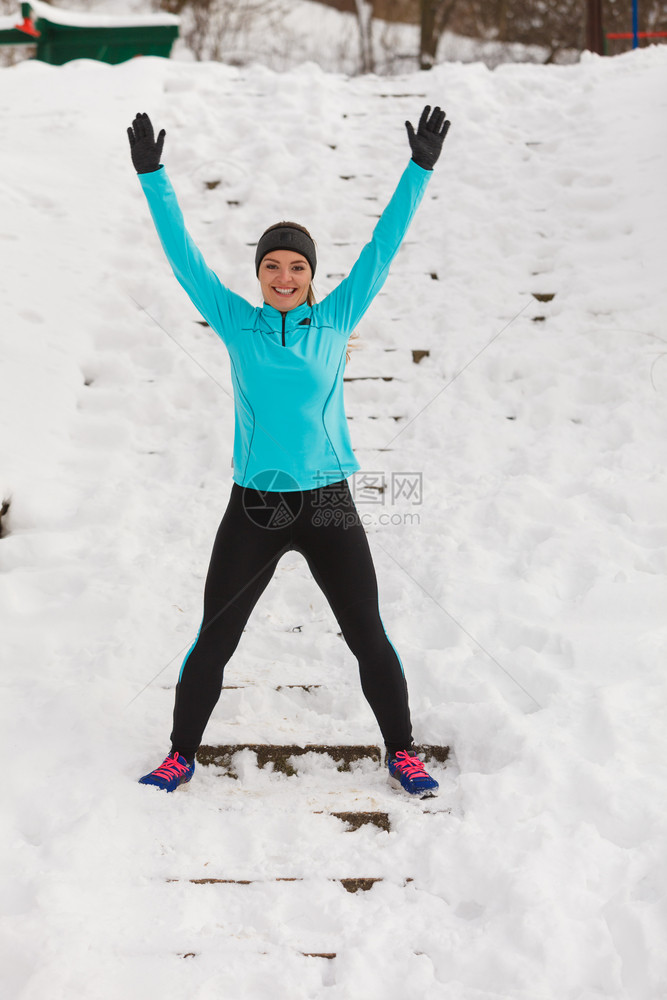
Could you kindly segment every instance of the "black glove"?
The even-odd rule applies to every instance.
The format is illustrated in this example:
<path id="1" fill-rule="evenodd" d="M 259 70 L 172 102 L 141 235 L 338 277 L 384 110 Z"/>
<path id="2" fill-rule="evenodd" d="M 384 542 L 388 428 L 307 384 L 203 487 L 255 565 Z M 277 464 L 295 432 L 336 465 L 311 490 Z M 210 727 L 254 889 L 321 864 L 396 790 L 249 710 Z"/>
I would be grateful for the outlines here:
<path id="1" fill-rule="evenodd" d="M 444 140 L 451 123 L 446 118 L 446 113 L 436 106 L 431 114 L 431 107 L 426 105 L 421 116 L 416 134 L 411 123 L 407 121 L 405 123 L 412 152 L 412 159 L 425 170 L 432 170 L 440 154 Z"/>
<path id="2" fill-rule="evenodd" d="M 155 171 L 159 169 L 163 145 L 166 133 L 164 129 L 160 131 L 157 141 L 154 140 L 154 130 L 149 116 L 145 113 L 138 113 L 127 131 L 131 149 L 132 161 L 137 173 L 141 174 Z"/>

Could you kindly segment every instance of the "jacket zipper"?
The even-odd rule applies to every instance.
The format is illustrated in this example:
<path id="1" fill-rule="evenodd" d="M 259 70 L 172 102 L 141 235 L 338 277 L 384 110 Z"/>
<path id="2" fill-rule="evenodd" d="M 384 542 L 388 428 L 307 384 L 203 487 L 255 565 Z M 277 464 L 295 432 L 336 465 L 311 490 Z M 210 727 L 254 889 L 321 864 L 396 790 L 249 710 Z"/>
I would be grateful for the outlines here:
<path id="1" fill-rule="evenodd" d="M 285 331 L 286 317 L 286 313 L 282 313 L 282 346 L 285 347 Z"/>

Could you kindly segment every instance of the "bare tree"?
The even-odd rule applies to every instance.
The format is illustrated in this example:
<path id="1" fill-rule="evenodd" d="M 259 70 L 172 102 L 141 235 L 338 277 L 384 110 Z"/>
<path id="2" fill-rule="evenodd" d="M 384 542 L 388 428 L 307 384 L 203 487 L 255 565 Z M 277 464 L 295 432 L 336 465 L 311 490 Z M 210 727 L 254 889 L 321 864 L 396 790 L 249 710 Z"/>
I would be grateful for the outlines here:
<path id="1" fill-rule="evenodd" d="M 453 30 L 470 37 L 509 43 L 516 42 L 529 46 L 538 46 L 546 51 L 544 62 L 553 62 L 565 52 L 580 52 L 586 46 L 588 17 L 594 1 L 597 5 L 595 50 L 609 54 L 623 51 L 629 47 L 628 40 L 607 40 L 607 33 L 631 31 L 631 6 L 629 0 L 559 0 L 558 4 L 547 0 L 461 0 L 454 15 Z M 642 0 L 640 7 L 640 29 L 652 31 L 667 30 L 667 5 L 664 0 Z"/>
<path id="2" fill-rule="evenodd" d="M 373 5 L 372 0 L 355 0 L 355 4 L 359 29 L 360 47 L 360 65 L 362 73 L 369 73 L 374 72 L 374 61 L 372 32 L 373 10 Z"/>
<path id="3" fill-rule="evenodd" d="M 479 57 L 498 62 L 513 58 L 530 58 L 550 62 L 571 58 L 586 47 L 587 14 L 593 2 L 601 6 L 602 32 L 601 45 L 598 19 L 598 48 L 609 55 L 629 49 L 630 40 L 609 40 L 608 33 L 631 31 L 631 5 L 627 0 L 502 0 L 318 0 L 322 3 L 354 17 L 358 26 L 358 72 L 389 72 L 411 70 L 417 61 L 422 70 L 434 66 L 441 37 L 446 30 L 484 42 L 495 42 L 496 55 L 483 54 Z M 264 48 L 268 39 L 273 47 L 275 65 L 291 65 L 292 53 L 281 23 L 290 7 L 289 0 L 152 0 L 154 7 L 182 15 L 182 38 L 197 58 L 242 63 L 253 59 L 253 42 L 260 30 Z M 640 31 L 667 31 L 667 3 L 663 0 L 642 0 L 640 7 Z M 338 58 L 347 71 L 356 71 L 350 57 L 353 31 L 351 23 L 338 52 L 328 43 L 324 65 L 332 69 Z M 531 48 L 529 54 L 509 55 L 506 47 L 515 42 Z M 417 38 L 401 30 L 405 25 L 410 25 Z M 311 58 L 318 58 L 315 42 Z M 14 0 L 0 0 L 0 5 L 10 3 Z"/>
<path id="4" fill-rule="evenodd" d="M 604 43 L 602 17 L 602 0 L 587 0 L 586 33 L 586 48 L 591 51 L 600 54 L 604 54 Z"/>
<path id="5" fill-rule="evenodd" d="M 181 36 L 197 60 L 243 62 L 252 55 L 246 40 L 253 27 L 261 21 L 265 32 L 270 38 L 273 24 L 282 17 L 286 8 L 285 0 L 245 0 L 241 3 L 236 0 L 154 0 L 154 7 L 179 15 L 182 19 Z"/>
<path id="6" fill-rule="evenodd" d="M 451 21 L 459 0 L 420 0 L 421 14 L 421 28 L 419 61 L 420 69 L 424 70 L 431 69 L 435 63 L 438 43 L 442 34 Z"/>

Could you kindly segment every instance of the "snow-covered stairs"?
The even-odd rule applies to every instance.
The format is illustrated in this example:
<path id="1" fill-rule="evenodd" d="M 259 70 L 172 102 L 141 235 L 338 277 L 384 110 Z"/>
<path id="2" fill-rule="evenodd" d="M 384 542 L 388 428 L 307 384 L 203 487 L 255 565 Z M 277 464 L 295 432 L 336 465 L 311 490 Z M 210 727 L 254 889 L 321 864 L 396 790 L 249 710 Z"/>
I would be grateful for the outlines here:
<path id="1" fill-rule="evenodd" d="M 347 924 L 372 921 L 377 910 L 416 899 L 427 888 L 412 861 L 420 857 L 425 837 L 438 836 L 438 827 L 449 820 L 451 801 L 448 787 L 439 798 L 414 800 L 389 786 L 382 747 L 370 744 L 311 744 L 305 743 L 203 744 L 197 755 L 196 780 L 177 792 L 178 797 L 202 796 L 208 809 L 219 815 L 221 835 L 228 837 L 231 852 L 212 844 L 185 863 L 175 855 L 163 868 L 164 882 L 181 904 L 199 913 L 215 915 L 215 929 L 205 949 L 182 950 L 181 957 L 205 963 L 210 960 L 210 947 L 222 947 L 233 935 L 248 935 L 248 956 L 253 962 L 272 954 L 278 936 L 294 963 L 319 961 L 333 970 L 344 947 L 339 929 Z M 415 748 L 441 783 L 450 752 L 447 746 L 423 744 Z M 275 911 L 285 926 L 277 930 L 269 916 Z M 326 685 L 313 685 L 315 698 Z"/>
<path id="2" fill-rule="evenodd" d="M 284 778 L 295 779 L 303 771 L 301 781 L 312 779 L 313 787 L 307 790 L 307 809 L 315 815 L 325 815 L 339 819 L 344 831 L 352 832 L 369 825 L 388 833 L 392 830 L 392 811 L 395 799 L 426 814 L 448 811 L 446 805 L 434 797 L 412 801 L 402 794 L 389 789 L 390 806 L 378 803 L 378 792 L 383 793 L 387 775 L 384 766 L 384 751 L 377 745 L 343 744 L 336 745 L 314 744 L 271 744 L 240 743 L 221 745 L 202 745 L 197 754 L 197 764 L 216 776 L 238 780 L 241 774 L 246 781 L 241 780 L 238 793 L 242 798 L 249 774 L 262 771 L 268 797 L 267 809 L 271 810 L 271 796 L 283 809 L 289 793 L 285 791 Z M 447 763 L 450 751 L 447 746 L 421 744 L 414 749 L 431 769 L 440 769 Z M 338 781 L 322 780 L 322 768 L 317 766 L 318 758 L 324 761 L 324 769 Z M 294 799 L 293 809 L 297 810 L 301 799 Z M 277 779 L 271 788 L 271 776 Z"/>
<path id="3" fill-rule="evenodd" d="M 240 743 L 202 745 L 197 755 L 196 780 L 176 794 L 204 796 L 209 810 L 216 799 L 222 828 L 234 850 L 228 852 L 212 844 L 189 863 L 164 866 L 164 881 L 184 904 L 204 913 L 225 914 L 210 944 L 236 933 L 239 925 L 252 936 L 254 961 L 274 948 L 274 935 L 282 936 L 294 962 L 321 960 L 327 965 L 337 959 L 342 945 L 338 927 L 350 921 L 369 920 L 387 896 L 396 906 L 403 893 L 421 893 L 424 887 L 412 860 L 419 858 L 424 836 L 437 836 L 440 823 L 447 822 L 450 802 L 447 793 L 437 798 L 414 800 L 389 786 L 382 747 L 363 744 L 335 744 Z M 450 754 L 448 747 L 428 744 L 415 747 L 440 782 Z M 261 926 L 275 905 L 287 923 L 281 932 Z M 208 951 L 183 951 L 182 957 L 207 962 Z"/>

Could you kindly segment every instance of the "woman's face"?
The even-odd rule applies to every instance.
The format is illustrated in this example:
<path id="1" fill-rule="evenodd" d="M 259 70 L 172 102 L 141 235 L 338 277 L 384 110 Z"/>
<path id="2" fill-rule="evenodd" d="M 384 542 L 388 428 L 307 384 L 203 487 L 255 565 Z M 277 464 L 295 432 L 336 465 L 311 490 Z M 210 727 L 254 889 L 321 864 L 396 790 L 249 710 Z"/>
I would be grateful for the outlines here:
<path id="1" fill-rule="evenodd" d="M 264 301 L 279 311 L 286 312 L 297 307 L 306 301 L 312 277 L 310 265 L 304 256 L 287 250 L 276 250 L 271 252 L 262 259 L 259 270 L 259 277 Z"/>

